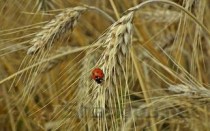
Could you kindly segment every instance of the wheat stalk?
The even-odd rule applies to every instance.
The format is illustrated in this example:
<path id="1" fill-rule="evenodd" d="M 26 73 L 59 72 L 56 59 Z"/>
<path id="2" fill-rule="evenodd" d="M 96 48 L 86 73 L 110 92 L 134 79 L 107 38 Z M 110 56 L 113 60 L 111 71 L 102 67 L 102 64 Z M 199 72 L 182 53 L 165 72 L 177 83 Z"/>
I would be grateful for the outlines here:
<path id="1" fill-rule="evenodd" d="M 56 18 L 52 20 L 44 26 L 40 32 L 36 34 L 36 35 L 30 42 L 33 46 L 28 49 L 27 54 L 33 54 L 37 52 L 39 50 L 44 47 L 49 47 L 58 39 L 64 34 L 68 31 L 72 33 L 73 29 L 77 22 L 79 17 L 87 8 L 85 7 L 77 6 L 79 7 L 70 8 L 63 11 L 63 12 L 56 16 Z"/>

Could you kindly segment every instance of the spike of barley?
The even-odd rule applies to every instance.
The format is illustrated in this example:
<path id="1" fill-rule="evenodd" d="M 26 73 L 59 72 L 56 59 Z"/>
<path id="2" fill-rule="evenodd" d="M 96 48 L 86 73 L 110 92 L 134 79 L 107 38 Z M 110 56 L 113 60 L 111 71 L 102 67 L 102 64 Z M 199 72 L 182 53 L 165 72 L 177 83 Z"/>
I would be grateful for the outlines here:
<path id="1" fill-rule="evenodd" d="M 170 91 L 181 94 L 185 96 L 193 97 L 194 96 L 209 97 L 210 95 L 210 91 L 207 89 L 203 87 L 196 87 L 192 85 L 192 86 L 182 84 L 178 84 L 176 85 L 170 85 L 168 89 Z"/>
<path id="2" fill-rule="evenodd" d="M 95 101 L 93 105 L 95 109 L 94 110 L 94 115 L 98 117 L 102 116 L 105 112 L 105 102 L 109 99 L 105 97 L 108 93 L 113 92 L 113 89 L 109 86 L 116 86 L 117 84 L 117 79 L 120 79 L 121 74 L 123 69 L 124 71 L 123 66 L 125 63 L 126 55 L 128 52 L 129 45 L 131 42 L 132 38 L 133 26 L 132 22 L 134 13 L 130 11 L 130 13 L 124 16 L 112 25 L 105 35 L 105 40 L 103 44 L 103 45 L 107 45 L 105 51 L 102 55 L 102 59 L 99 60 L 98 65 L 104 71 L 105 75 L 105 80 L 103 85 L 101 86 L 95 84 L 94 88 L 96 89 L 95 96 Z M 120 70 L 122 70 L 121 71 L 117 71 L 117 75 L 119 78 L 116 78 L 116 74 L 113 72 L 115 69 Z M 110 91 L 105 91 L 107 89 Z"/>
<path id="3" fill-rule="evenodd" d="M 83 103 L 90 103 L 87 105 L 92 105 L 94 109 L 93 110 L 93 115 L 97 117 L 101 117 L 105 112 L 105 103 L 107 98 L 104 96 L 109 95 L 106 87 L 96 84 L 93 80 L 92 83 L 86 80 L 91 77 L 86 72 L 95 67 L 101 67 L 105 73 L 106 74 L 107 74 L 105 77 L 105 81 L 111 80 L 111 84 L 117 85 L 117 79 L 115 74 L 112 74 L 114 69 L 117 69 L 117 74 L 121 74 L 122 70 L 122 66 L 128 52 L 128 47 L 131 42 L 132 38 L 132 34 L 133 30 L 132 26 L 133 13 L 130 13 L 125 16 L 124 16 L 112 25 L 95 43 L 99 43 L 105 47 L 107 47 L 102 55 L 96 55 L 96 51 L 93 55 L 89 53 L 88 51 L 86 57 L 85 55 L 84 66 L 83 64 L 85 74 L 82 74 L 83 77 L 81 79 L 80 86 L 79 84 L 80 90 L 77 96 L 80 98 L 79 102 L 80 101 L 82 96 L 82 103 L 79 104 L 79 106 L 84 106 L 85 104 Z M 92 56 L 98 56 L 102 57 L 97 61 L 93 62 L 93 60 L 98 58 Z M 89 94 L 90 90 L 93 96 L 89 96 Z M 109 88 L 109 92 L 113 92 L 111 88 Z M 103 86 L 109 86 L 109 84 L 105 85 Z M 81 115 L 81 112 L 78 113 Z M 113 75 L 114 77 L 111 76 Z"/>
<path id="4" fill-rule="evenodd" d="M 57 15 L 55 19 L 52 20 L 42 28 L 42 29 L 30 42 L 33 46 L 28 49 L 27 54 L 34 54 L 39 50 L 44 47 L 48 47 L 50 46 L 66 32 L 68 32 L 66 31 L 72 32 L 75 25 L 76 24 L 79 17 L 87 8 L 79 6 L 80 7 L 76 7 L 68 9 L 67 9 L 63 12 Z"/>

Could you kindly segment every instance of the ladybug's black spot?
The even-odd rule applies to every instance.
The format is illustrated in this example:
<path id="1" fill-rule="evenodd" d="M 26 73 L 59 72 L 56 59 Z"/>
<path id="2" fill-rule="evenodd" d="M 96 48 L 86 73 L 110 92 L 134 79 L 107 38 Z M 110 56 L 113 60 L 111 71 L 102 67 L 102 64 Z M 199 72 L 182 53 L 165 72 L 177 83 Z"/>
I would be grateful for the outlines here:
<path id="1" fill-rule="evenodd" d="M 98 84 L 101 84 L 103 81 L 103 79 L 97 77 L 95 80 Z"/>

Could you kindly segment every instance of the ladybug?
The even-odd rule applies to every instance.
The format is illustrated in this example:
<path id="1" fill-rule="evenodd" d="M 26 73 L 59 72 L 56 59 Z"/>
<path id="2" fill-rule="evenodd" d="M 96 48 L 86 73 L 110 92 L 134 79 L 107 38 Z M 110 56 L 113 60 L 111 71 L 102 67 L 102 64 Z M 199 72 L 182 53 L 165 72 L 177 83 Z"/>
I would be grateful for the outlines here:
<path id="1" fill-rule="evenodd" d="M 103 71 L 99 68 L 94 68 L 96 69 L 93 69 L 92 73 L 92 77 L 91 75 L 92 79 L 93 79 L 99 84 L 101 84 L 103 81 L 104 75 Z"/>

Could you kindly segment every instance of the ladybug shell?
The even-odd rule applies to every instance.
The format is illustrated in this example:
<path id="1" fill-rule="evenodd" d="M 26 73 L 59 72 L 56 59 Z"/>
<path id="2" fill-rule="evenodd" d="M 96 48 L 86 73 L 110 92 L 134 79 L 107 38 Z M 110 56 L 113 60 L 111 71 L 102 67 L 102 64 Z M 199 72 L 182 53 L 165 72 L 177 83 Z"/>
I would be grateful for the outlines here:
<path id="1" fill-rule="evenodd" d="M 92 77 L 91 75 L 92 79 L 97 80 L 102 80 L 104 76 L 104 75 L 103 71 L 99 68 L 95 68 L 92 72 Z"/>

